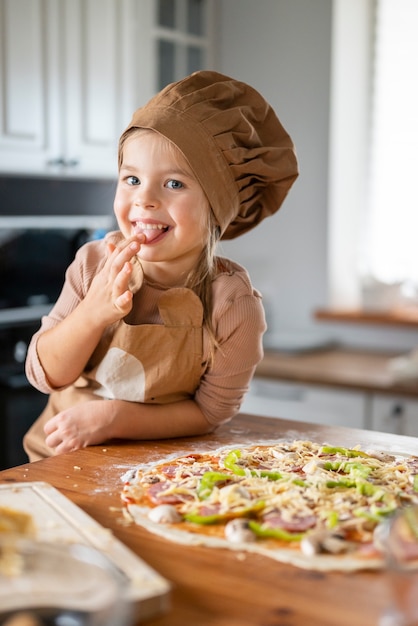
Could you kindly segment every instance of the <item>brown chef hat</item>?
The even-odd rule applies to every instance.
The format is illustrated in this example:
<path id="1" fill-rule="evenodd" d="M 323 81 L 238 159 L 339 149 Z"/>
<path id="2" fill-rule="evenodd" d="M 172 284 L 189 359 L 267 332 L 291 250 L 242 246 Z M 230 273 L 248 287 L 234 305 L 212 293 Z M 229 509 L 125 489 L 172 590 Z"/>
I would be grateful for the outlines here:
<path id="1" fill-rule="evenodd" d="M 132 128 L 149 128 L 155 130 L 176 145 L 184 155 L 207 197 L 221 231 L 222 239 L 232 239 L 251 229 L 264 219 L 279 209 L 298 174 L 298 167 L 293 142 L 282 126 L 271 107 L 255 89 L 244 83 L 212 71 L 199 71 L 178 82 L 169 85 L 134 113 L 132 120 L 122 137 Z"/>

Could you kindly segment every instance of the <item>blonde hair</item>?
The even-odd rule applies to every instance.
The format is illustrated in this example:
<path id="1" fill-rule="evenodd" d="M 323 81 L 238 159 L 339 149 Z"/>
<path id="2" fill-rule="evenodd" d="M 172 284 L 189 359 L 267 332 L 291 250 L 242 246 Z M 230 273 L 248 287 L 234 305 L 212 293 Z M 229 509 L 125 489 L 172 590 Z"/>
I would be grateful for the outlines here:
<path id="1" fill-rule="evenodd" d="M 217 343 L 212 321 L 212 283 L 218 271 L 216 253 L 217 244 L 220 238 L 221 232 L 211 207 L 205 216 L 207 229 L 207 239 L 206 244 L 203 248 L 198 261 L 186 277 L 184 281 L 184 286 L 191 289 L 200 299 L 203 305 L 203 323 L 208 333 L 210 342 L 209 363 L 213 361 L 214 354 Z M 131 127 L 123 133 L 120 139 L 118 149 L 118 167 L 121 168 L 123 157 L 123 148 L 126 140 L 134 134 L 139 135 L 146 133 L 157 133 L 152 129 Z M 170 140 L 163 136 L 159 135 L 176 159 L 180 159 L 187 164 L 188 169 L 193 173 L 190 166 L 180 150 Z"/>

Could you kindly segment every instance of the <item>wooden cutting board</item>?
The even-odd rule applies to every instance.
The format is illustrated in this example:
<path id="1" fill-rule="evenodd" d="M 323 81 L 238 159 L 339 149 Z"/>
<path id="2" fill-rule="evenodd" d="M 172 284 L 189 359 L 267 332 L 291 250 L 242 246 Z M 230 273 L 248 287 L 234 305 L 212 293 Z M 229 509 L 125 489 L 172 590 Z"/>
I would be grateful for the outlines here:
<path id="1" fill-rule="evenodd" d="M 77 543 L 90 546 L 102 552 L 118 568 L 127 576 L 126 595 L 134 603 L 138 619 L 142 621 L 167 610 L 169 605 L 170 584 L 115 537 L 111 531 L 102 526 L 52 486 L 45 482 L 24 482 L 11 485 L 0 484 L 0 505 L 30 514 L 35 524 L 37 540 L 61 544 Z"/>

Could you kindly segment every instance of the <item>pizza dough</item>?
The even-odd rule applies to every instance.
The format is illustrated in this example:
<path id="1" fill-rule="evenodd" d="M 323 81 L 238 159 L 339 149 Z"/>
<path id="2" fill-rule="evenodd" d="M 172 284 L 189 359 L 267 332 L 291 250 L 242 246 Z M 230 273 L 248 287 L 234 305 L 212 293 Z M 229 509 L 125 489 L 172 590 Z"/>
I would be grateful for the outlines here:
<path id="1" fill-rule="evenodd" d="M 418 457 L 396 457 L 385 452 L 319 444 L 309 441 L 292 441 L 221 449 L 209 452 L 191 453 L 138 467 L 128 476 L 121 494 L 128 514 L 134 522 L 152 532 L 178 543 L 259 553 L 279 561 L 314 570 L 337 570 L 344 571 L 381 568 L 384 563 L 381 541 L 382 531 L 388 520 L 401 508 L 418 503 Z"/>

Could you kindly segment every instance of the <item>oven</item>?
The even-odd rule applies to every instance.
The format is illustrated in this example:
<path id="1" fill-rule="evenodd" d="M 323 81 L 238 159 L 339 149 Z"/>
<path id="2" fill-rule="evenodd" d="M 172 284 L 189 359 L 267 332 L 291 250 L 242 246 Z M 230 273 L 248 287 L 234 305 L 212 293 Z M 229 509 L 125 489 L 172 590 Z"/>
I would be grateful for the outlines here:
<path id="1" fill-rule="evenodd" d="M 39 328 L 41 317 L 49 311 L 61 291 L 66 269 L 72 260 L 78 248 L 92 238 L 100 238 L 114 226 L 112 217 L 97 215 L 49 216 L 30 216 L 0 217 L 0 470 L 23 463 L 28 460 L 22 446 L 23 435 L 38 416 L 46 404 L 47 396 L 32 388 L 25 375 L 24 367 L 27 347 L 34 332 Z"/>

